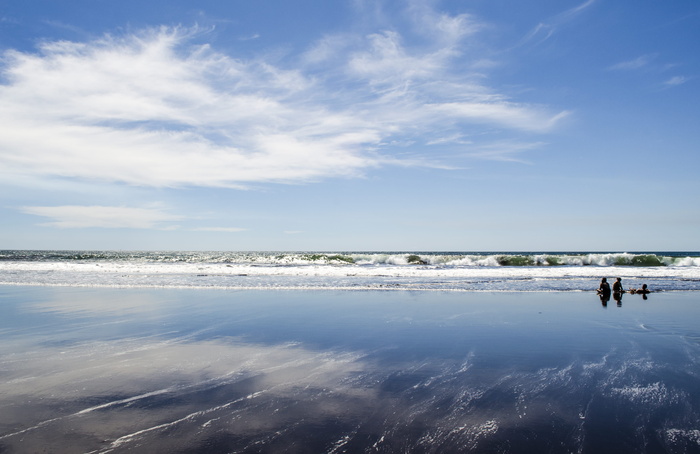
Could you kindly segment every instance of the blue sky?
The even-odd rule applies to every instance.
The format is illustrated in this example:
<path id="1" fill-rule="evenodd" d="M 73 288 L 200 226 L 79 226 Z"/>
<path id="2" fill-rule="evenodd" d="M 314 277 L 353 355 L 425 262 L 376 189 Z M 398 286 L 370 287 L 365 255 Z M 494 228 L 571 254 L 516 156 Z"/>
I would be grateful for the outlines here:
<path id="1" fill-rule="evenodd" d="M 404 1 L 232 0 L 226 1 L 0 0 L 0 249 L 365 250 L 440 250 L 445 251 L 700 250 L 700 126 L 700 4 L 696 1 L 569 0 L 520 2 L 495 0 L 449 1 L 408 0 Z"/>

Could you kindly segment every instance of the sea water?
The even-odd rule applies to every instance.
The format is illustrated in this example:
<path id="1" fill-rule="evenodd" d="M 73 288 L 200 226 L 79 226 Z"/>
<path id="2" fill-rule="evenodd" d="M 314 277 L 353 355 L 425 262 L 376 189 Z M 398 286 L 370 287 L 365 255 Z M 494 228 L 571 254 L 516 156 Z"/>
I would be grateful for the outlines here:
<path id="1" fill-rule="evenodd" d="M 700 305 L 697 254 L 630 253 L 590 254 L 463 254 L 374 253 L 360 254 L 48 252 L 4 252 L 0 261 L 0 381 L 0 452 L 110 453 L 131 452 L 158 453 L 187 452 L 228 453 L 291 452 L 318 453 L 563 453 L 699 453 L 700 449 Z M 648 295 L 625 294 L 619 301 L 600 299 L 594 291 L 601 276 L 622 276 L 625 287 L 647 283 L 655 291 Z"/>
<path id="2" fill-rule="evenodd" d="M 353 253 L 343 252 L 310 253 L 244 252 L 166 252 L 62 251 L 0 251 L 0 284 L 129 287 L 213 288 L 230 289 L 375 289 L 477 291 L 587 291 L 597 287 L 601 277 L 621 277 L 625 287 L 640 287 L 644 282 L 655 291 L 700 290 L 700 252 L 590 253 L 452 253 L 384 252 Z"/>

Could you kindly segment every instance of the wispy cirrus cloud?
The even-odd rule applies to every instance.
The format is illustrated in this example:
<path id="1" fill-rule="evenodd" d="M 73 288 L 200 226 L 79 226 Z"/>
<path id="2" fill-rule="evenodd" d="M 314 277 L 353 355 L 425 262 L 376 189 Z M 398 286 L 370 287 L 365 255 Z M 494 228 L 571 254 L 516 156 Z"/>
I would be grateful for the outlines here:
<path id="1" fill-rule="evenodd" d="M 648 66 L 657 56 L 656 54 L 646 54 L 648 55 L 643 55 L 631 60 L 627 60 L 613 65 L 608 69 L 612 70 L 635 70 L 643 68 Z"/>
<path id="2" fill-rule="evenodd" d="M 635 71 L 639 70 L 648 71 L 654 74 L 660 74 L 676 69 L 677 64 L 664 64 L 657 62 L 659 54 L 645 54 L 633 59 L 620 62 L 609 67 L 608 70 L 621 71 Z M 670 88 L 685 84 L 691 79 L 685 76 L 676 76 L 668 77 L 661 84 L 663 88 Z"/>
<path id="3" fill-rule="evenodd" d="M 98 228 L 180 230 L 203 232 L 236 233 L 248 230 L 240 227 L 214 226 L 186 228 L 174 223 L 187 219 L 183 216 L 172 214 L 161 208 L 146 208 L 119 206 L 81 205 L 65 205 L 63 206 L 26 206 L 19 209 L 23 213 L 41 217 L 48 218 L 47 222 L 39 224 L 43 226 L 67 229 L 78 228 Z"/>
<path id="4" fill-rule="evenodd" d="M 529 163 L 524 159 L 520 155 L 524 152 L 542 147 L 544 143 L 538 142 L 528 143 L 503 141 L 505 142 L 496 142 L 483 145 L 475 148 L 470 154 L 471 156 L 482 159 L 514 162 Z"/>
<path id="5" fill-rule="evenodd" d="M 117 37 L 108 35 L 90 42 L 44 42 L 37 53 L 6 51 L 2 65 L 3 83 L 0 87 L 0 120 L 5 127 L 0 139 L 0 164 L 5 174 L 75 178 L 156 187 L 204 186 L 213 187 L 243 187 L 258 183 L 285 183 L 308 182 L 325 178 L 358 176 L 370 168 L 392 164 L 417 165 L 427 159 L 403 161 L 392 153 L 398 140 L 427 144 L 436 137 L 456 136 L 464 126 L 485 124 L 506 132 L 547 132 L 567 113 L 518 103 L 479 82 L 481 76 L 462 71 L 460 42 L 478 31 L 478 24 L 469 16 L 422 15 L 421 29 L 432 31 L 424 44 L 407 46 L 398 32 L 383 31 L 345 41 L 326 36 L 297 60 L 297 64 L 282 67 L 262 58 L 243 60 L 194 42 L 206 38 L 206 33 L 195 28 L 163 27 Z"/>
<path id="6" fill-rule="evenodd" d="M 248 230 L 244 228 L 232 227 L 200 227 L 198 228 L 190 229 L 193 231 L 216 232 L 235 233 L 240 232 Z"/>
<path id="7" fill-rule="evenodd" d="M 688 82 L 689 78 L 684 76 L 674 76 L 664 82 L 664 85 L 671 87 L 680 85 L 684 84 Z"/>
<path id="8" fill-rule="evenodd" d="M 564 11 L 556 15 L 545 21 L 539 23 L 521 40 L 520 45 L 530 44 L 528 45 L 539 44 L 547 40 L 557 32 L 563 26 L 574 19 L 594 4 L 597 0 L 587 0 L 579 5 Z"/>
<path id="9" fill-rule="evenodd" d="M 32 206 L 22 207 L 21 212 L 51 219 L 42 225 L 61 228 L 124 228 L 141 229 L 168 228 L 168 223 L 182 219 L 182 217 L 170 214 L 160 209 L 111 206 L 88 206 L 69 205 L 65 206 Z"/>

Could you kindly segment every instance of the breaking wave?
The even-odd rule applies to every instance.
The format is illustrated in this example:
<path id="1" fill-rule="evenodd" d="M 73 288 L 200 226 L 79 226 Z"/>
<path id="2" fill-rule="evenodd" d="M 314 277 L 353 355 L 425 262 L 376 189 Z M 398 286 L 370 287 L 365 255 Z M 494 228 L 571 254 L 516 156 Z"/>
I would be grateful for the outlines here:
<path id="1" fill-rule="evenodd" d="M 162 252 L 126 251 L 7 251 L 0 251 L 0 261 L 57 262 L 103 262 L 204 263 L 284 265 L 422 265 L 445 266 L 631 266 L 639 267 L 664 266 L 700 267 L 700 252 L 653 252 L 631 253 L 608 252 L 604 253 L 580 252 L 546 252 L 504 253 L 426 252 L 190 252 L 184 251 Z"/>
<path id="2" fill-rule="evenodd" d="M 625 286 L 637 288 L 646 283 L 654 291 L 700 290 L 700 252 L 651 253 L 552 253 L 370 252 L 167 252 L 111 251 L 0 251 L 0 284 L 15 285 L 201 288 L 252 289 L 425 290 L 468 291 L 589 291 L 597 288 L 600 277 L 622 277 Z"/>

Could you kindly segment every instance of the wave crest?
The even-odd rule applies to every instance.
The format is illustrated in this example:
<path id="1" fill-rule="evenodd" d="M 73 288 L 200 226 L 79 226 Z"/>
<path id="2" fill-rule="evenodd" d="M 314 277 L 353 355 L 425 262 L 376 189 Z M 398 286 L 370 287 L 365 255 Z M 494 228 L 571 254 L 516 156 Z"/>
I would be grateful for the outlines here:
<path id="1" fill-rule="evenodd" d="M 538 253 L 534 252 L 522 253 L 406 252 L 191 252 L 175 251 L 171 252 L 117 251 L 0 251 L 0 262 L 91 262 L 186 263 L 289 266 L 320 265 L 347 266 L 380 266 L 384 265 L 399 266 L 468 267 L 523 267 L 592 266 L 609 267 L 613 266 L 648 267 L 700 267 L 700 253 L 695 252 L 653 253 Z"/>

